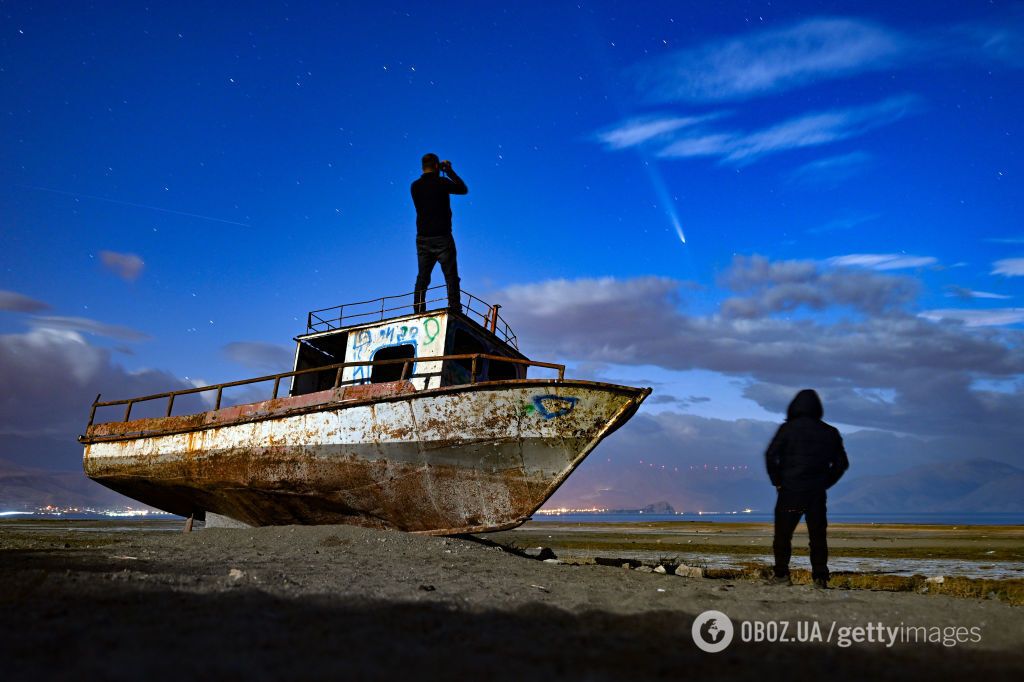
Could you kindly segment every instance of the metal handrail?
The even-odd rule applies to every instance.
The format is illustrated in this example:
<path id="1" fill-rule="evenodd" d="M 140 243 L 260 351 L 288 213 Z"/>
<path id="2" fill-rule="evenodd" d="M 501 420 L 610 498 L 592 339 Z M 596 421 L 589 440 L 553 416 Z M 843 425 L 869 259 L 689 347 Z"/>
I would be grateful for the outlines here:
<path id="1" fill-rule="evenodd" d="M 416 312 L 415 292 L 409 292 L 404 294 L 385 296 L 373 299 L 313 310 L 307 314 L 307 333 L 331 331 L 347 326 L 385 320 L 389 313 L 395 316 L 401 311 Z M 518 349 L 517 338 L 508 323 L 496 313 L 496 307 L 464 290 L 460 290 L 460 305 L 464 313 L 469 317 L 478 317 L 490 331 L 507 343 Z M 424 305 L 448 301 L 446 295 L 429 298 L 425 295 Z M 386 302 L 409 297 L 412 302 L 389 306 Z M 438 285 L 424 290 L 429 293 L 447 289 L 446 285 Z M 374 305 L 373 309 L 351 312 L 354 307 Z M 481 303 L 486 310 L 481 311 L 474 307 L 474 303 Z M 496 319 L 492 325 L 492 314 Z"/>
<path id="2" fill-rule="evenodd" d="M 133 404 L 164 398 L 168 398 L 168 402 L 165 416 L 170 418 L 175 397 L 217 390 L 217 395 L 214 410 L 220 409 L 224 389 L 232 387 L 264 382 L 274 380 L 272 400 L 278 398 L 281 379 L 307 374 L 334 370 L 336 373 L 333 388 L 337 388 L 343 383 L 355 383 L 341 381 L 343 370 L 349 367 L 403 364 L 402 380 L 409 378 L 411 366 L 418 363 L 454 360 L 471 360 L 470 384 L 476 384 L 479 360 L 491 360 L 558 370 L 558 381 L 564 381 L 565 366 L 561 364 L 549 363 L 489 354 L 480 353 L 386 360 L 373 360 L 341 363 L 280 373 L 247 379 L 126 399 L 100 402 L 98 394 L 92 404 L 89 418 L 88 427 L 93 425 L 97 408 L 121 405 L 126 406 L 122 422 L 129 422 Z"/>

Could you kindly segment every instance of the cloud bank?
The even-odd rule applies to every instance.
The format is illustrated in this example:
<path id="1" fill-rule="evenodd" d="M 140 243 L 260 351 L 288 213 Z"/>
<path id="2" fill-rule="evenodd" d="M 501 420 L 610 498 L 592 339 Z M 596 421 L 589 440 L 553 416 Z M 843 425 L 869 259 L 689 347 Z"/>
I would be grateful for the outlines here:
<path id="1" fill-rule="evenodd" d="M 769 411 L 781 414 L 797 389 L 810 386 L 820 389 L 831 417 L 846 425 L 916 434 L 922 438 L 971 436 L 972 447 L 1007 453 L 1020 463 L 1017 444 L 1024 441 L 1024 339 L 1021 330 L 966 324 L 941 315 L 938 321 L 916 309 L 917 281 L 881 272 L 802 261 L 775 262 L 757 257 L 739 257 L 719 280 L 732 293 L 713 314 L 687 314 L 683 283 L 664 278 L 557 280 L 507 288 L 500 295 L 521 339 L 530 344 L 526 354 L 623 365 L 654 365 L 669 370 L 710 370 L 742 379 L 745 396 Z M 1011 388 L 1000 390 L 979 389 L 981 379 L 998 381 Z"/>
<path id="2" fill-rule="evenodd" d="M 292 367 L 294 351 L 279 345 L 260 342 L 245 342 L 241 341 L 227 344 L 221 349 L 224 355 L 233 361 L 245 366 L 259 370 L 274 373 L 289 371 Z"/>
<path id="3" fill-rule="evenodd" d="M 79 450 L 73 436 L 84 431 L 92 400 L 101 392 L 110 399 L 144 395 L 191 387 L 184 382 L 165 372 L 154 370 L 129 372 L 112 361 L 110 351 L 92 345 L 76 330 L 40 327 L 21 334 L 0 335 L 0 374 L 5 380 L 5 389 L 0 396 L 0 438 L 7 436 L 57 437 L 65 439 L 70 450 Z M 141 404 L 139 411 L 132 411 L 139 416 L 162 411 L 164 405 Z M 187 402 L 181 405 L 182 410 L 197 406 Z"/>

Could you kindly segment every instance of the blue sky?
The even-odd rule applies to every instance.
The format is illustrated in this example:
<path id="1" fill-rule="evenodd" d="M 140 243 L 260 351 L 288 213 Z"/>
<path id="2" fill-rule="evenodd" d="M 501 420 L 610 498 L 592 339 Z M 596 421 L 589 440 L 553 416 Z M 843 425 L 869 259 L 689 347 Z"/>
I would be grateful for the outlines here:
<path id="1" fill-rule="evenodd" d="M 910 367 L 957 383 L 959 398 L 986 409 L 1020 394 L 1024 259 L 1021 194 L 1024 93 L 1024 13 L 1018 3 L 667 3 L 363 4 L 298 3 L 212 8 L 208 3 L 53 5 L 0 3 L 0 333 L 8 346 L 74 369 L 79 394 L 156 386 L 161 381 L 228 380 L 263 372 L 278 362 L 309 309 L 408 291 L 415 277 L 414 214 L 407 189 L 426 150 L 450 159 L 471 190 L 453 202 L 464 289 L 502 302 L 534 357 L 567 361 L 588 376 L 654 384 L 666 398 L 648 409 L 715 419 L 776 419 L 786 391 L 810 382 L 840 402 L 857 396 L 905 416 L 901 426 L 851 408 L 839 415 L 844 427 L 926 433 L 939 408 L 913 396 Z M 882 355 L 846 373 L 839 361 L 798 368 L 777 362 L 779 345 L 744 343 L 704 352 L 729 335 L 755 334 L 797 336 L 840 359 L 860 357 L 841 344 L 863 337 Z M 18 360 L 2 368 L 10 382 L 30 387 L 38 368 Z M 556 320 L 587 309 L 587 336 L 568 333 Z M 15 407 L 6 407 L 5 432 L 31 433 Z M 629 323 L 635 337 L 601 334 Z M 918 343 L 937 352 L 899 355 Z"/>

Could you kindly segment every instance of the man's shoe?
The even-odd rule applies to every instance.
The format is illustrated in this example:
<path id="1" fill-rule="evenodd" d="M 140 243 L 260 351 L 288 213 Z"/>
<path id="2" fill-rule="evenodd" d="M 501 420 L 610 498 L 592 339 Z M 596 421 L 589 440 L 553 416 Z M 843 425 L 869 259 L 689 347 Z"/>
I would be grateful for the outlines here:
<path id="1" fill-rule="evenodd" d="M 780 576 L 776 575 L 772 575 L 768 580 L 769 585 L 788 586 L 792 585 L 792 581 L 789 575 Z"/>
<path id="2" fill-rule="evenodd" d="M 828 578 L 814 578 L 813 581 L 814 587 L 821 589 L 830 589 L 828 584 L 829 580 Z"/>

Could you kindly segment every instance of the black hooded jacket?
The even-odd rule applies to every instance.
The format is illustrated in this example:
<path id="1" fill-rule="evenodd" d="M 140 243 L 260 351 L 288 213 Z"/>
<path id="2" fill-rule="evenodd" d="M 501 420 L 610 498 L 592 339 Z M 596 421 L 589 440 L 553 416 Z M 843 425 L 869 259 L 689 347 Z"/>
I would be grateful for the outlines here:
<path id="1" fill-rule="evenodd" d="M 839 431 L 823 421 L 823 406 L 815 390 L 806 389 L 799 392 L 788 407 L 786 421 L 778 430 L 766 452 L 766 466 L 772 484 L 787 491 L 802 492 L 823 491 L 835 484 L 850 466 Z"/>

